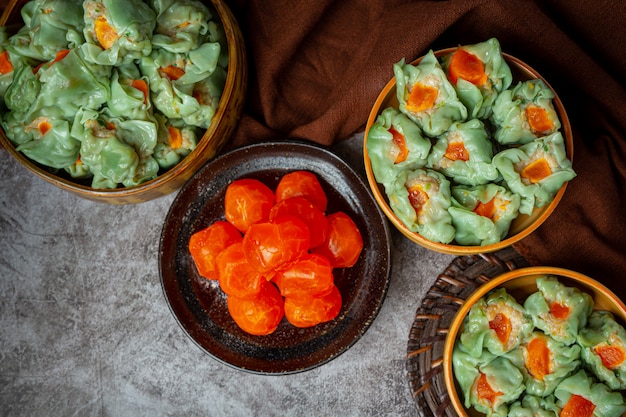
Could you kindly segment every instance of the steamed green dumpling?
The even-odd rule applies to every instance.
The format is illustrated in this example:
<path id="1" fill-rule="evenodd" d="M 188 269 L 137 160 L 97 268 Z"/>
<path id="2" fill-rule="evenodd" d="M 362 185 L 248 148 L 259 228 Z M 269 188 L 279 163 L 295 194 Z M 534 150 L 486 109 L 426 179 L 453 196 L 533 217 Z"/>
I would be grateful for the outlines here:
<path id="1" fill-rule="evenodd" d="M 17 32 L 9 38 L 7 48 L 14 54 L 40 61 L 48 61 L 54 59 L 59 50 L 71 49 L 83 43 L 84 39 L 82 34 L 84 23 L 83 19 L 82 0 L 30 0 L 22 7 L 21 14 L 24 24 Z"/>
<path id="2" fill-rule="evenodd" d="M 194 149 L 199 139 L 195 128 L 191 126 L 179 125 L 174 124 L 164 117 L 160 115 L 156 115 L 158 126 L 158 131 L 157 142 L 154 151 L 154 157 L 161 168 L 168 169 L 175 165 Z"/>
<path id="3" fill-rule="evenodd" d="M 470 118 L 488 118 L 492 112 L 492 106 L 501 91 L 508 89 L 512 81 L 511 71 L 502 54 L 499 42 L 494 37 L 486 41 L 471 45 L 459 46 L 456 51 L 442 58 L 442 65 L 455 89 L 460 100 L 467 108 Z"/>
<path id="4" fill-rule="evenodd" d="M 604 384 L 595 382 L 584 370 L 579 370 L 577 373 L 567 378 L 559 384 L 555 391 L 555 396 L 557 399 L 557 405 L 561 408 L 563 413 L 570 413 L 564 415 L 576 415 L 571 413 L 575 410 L 581 408 L 594 410 L 592 416 L 603 417 L 620 417 L 626 410 L 626 404 L 622 395 L 620 392 L 612 391 Z"/>
<path id="5" fill-rule="evenodd" d="M 496 168 L 492 163 L 493 150 L 483 123 L 477 119 L 473 119 L 467 122 L 454 122 L 447 131 L 438 137 L 428 158 L 427 166 L 440 172 L 459 184 L 474 185 L 484 184 L 496 180 L 499 174 Z"/>
<path id="6" fill-rule="evenodd" d="M 487 245 L 499 242 L 507 235 L 512 221 L 517 217 L 520 204 L 520 199 L 519 195 L 512 193 L 507 189 L 494 183 L 479 185 L 474 187 L 461 185 L 451 187 L 452 205 L 448 210 L 452 218 L 453 225 L 456 229 L 455 240 L 461 245 Z"/>
<path id="7" fill-rule="evenodd" d="M 433 52 L 429 51 L 418 65 L 405 64 L 404 58 L 393 66 L 396 83 L 396 90 L 400 111 L 416 122 L 426 134 L 433 137 L 441 135 L 456 121 L 464 121 L 467 117 L 467 109 L 459 100 L 455 90 L 448 80 Z"/>
<path id="8" fill-rule="evenodd" d="M 151 0 L 152 8 L 157 12 L 156 23 L 156 27 L 152 39 L 153 48 L 162 48 L 170 52 L 178 53 L 185 52 L 198 48 L 201 44 L 208 40 L 213 30 L 215 23 L 211 21 L 213 17 L 212 13 L 205 5 L 198 1 L 194 0 Z"/>
<path id="9" fill-rule="evenodd" d="M 413 171 L 405 170 L 400 172 L 398 176 L 387 192 L 391 208 L 401 221 L 412 231 L 417 233 L 434 242 L 448 243 L 453 240 L 455 233 L 448 210 L 451 204 L 450 183 L 445 176 L 433 170 L 425 169 L 419 169 Z"/>
<path id="10" fill-rule="evenodd" d="M 532 319 L 526 313 L 524 309 L 505 289 L 501 288 L 492 292 L 487 296 L 480 299 L 473 305 L 464 321 L 463 331 L 460 336 L 460 342 L 469 354 L 480 357 L 484 348 L 494 355 L 501 355 L 514 349 L 533 331 Z"/>
<path id="11" fill-rule="evenodd" d="M 557 341 L 540 331 L 534 331 L 531 335 L 524 339 L 512 356 L 517 355 L 517 360 L 511 359 L 520 369 L 525 376 L 526 392 L 534 396 L 543 397 L 553 393 L 559 383 L 573 372 L 578 369 L 581 363 L 580 348 L 577 344 L 567 345 Z"/>
<path id="12" fill-rule="evenodd" d="M 594 302 L 590 295 L 574 287 L 570 287 L 563 284 L 554 276 L 546 275 L 537 278 L 536 282 L 538 291 L 530 295 L 524 303 L 525 310 L 531 315 L 534 325 L 556 340 L 569 345 L 575 343 L 579 331 L 586 326 L 588 318 L 593 309 Z"/>
<path id="13" fill-rule="evenodd" d="M 485 350 L 480 357 L 475 357 L 467 352 L 461 344 L 454 347 L 452 358 L 453 370 L 463 396 L 464 405 L 467 409 L 472 407 L 488 416 L 506 417 L 509 409 L 508 404 L 519 398 L 524 391 L 523 375 L 517 367 L 504 356 L 496 356 Z"/>
<path id="14" fill-rule="evenodd" d="M 508 417 L 559 417 L 559 409 L 555 403 L 555 398 L 552 396 L 540 397 L 529 395 L 524 395 L 521 399 L 511 404 L 509 411 Z"/>
<path id="15" fill-rule="evenodd" d="M 156 177 L 159 167 L 158 163 L 152 156 L 157 140 L 157 126 L 153 122 L 137 120 L 128 120 L 112 117 L 106 111 L 102 112 L 87 110 L 78 112 L 72 127 L 72 135 L 81 141 L 80 153 L 81 161 L 93 175 L 92 188 L 115 188 L 120 185 L 127 186 L 136 185 Z"/>
<path id="16" fill-rule="evenodd" d="M 500 144 L 522 144 L 530 142 L 537 138 L 555 133 L 560 129 L 561 123 L 552 103 L 555 96 L 552 90 L 539 78 L 518 83 L 514 88 L 502 92 L 496 100 L 493 106 L 492 122 L 495 128 L 494 137 Z"/>
<path id="17" fill-rule="evenodd" d="M 616 322 L 614 317 L 609 311 L 593 311 L 589 317 L 587 326 L 578 333 L 578 343 L 582 348 L 582 357 L 597 378 L 614 390 L 626 390 L 626 330 Z"/>
<path id="18" fill-rule="evenodd" d="M 494 156 L 493 163 L 501 174 L 508 188 L 521 196 L 520 212 L 530 215 L 535 207 L 542 207 L 551 202 L 561 187 L 568 181 L 574 178 L 576 174 L 566 154 L 563 138 L 559 131 L 548 136 L 533 141 L 519 147 L 503 150 Z"/>
<path id="19" fill-rule="evenodd" d="M 151 42 L 152 34 L 156 24 L 155 12 L 145 3 L 141 0 L 86 0 L 84 4 L 84 18 L 85 24 L 83 32 L 86 42 L 81 45 L 88 60 L 101 65 L 118 65 L 131 62 L 150 54 L 153 48 Z"/>
<path id="20" fill-rule="evenodd" d="M 391 185 L 400 171 L 406 169 L 412 170 L 424 167 L 432 144 L 429 139 L 423 137 L 419 127 L 405 115 L 394 108 L 389 107 L 382 112 L 368 131 L 367 150 L 374 175 L 377 181 L 387 187 Z"/>

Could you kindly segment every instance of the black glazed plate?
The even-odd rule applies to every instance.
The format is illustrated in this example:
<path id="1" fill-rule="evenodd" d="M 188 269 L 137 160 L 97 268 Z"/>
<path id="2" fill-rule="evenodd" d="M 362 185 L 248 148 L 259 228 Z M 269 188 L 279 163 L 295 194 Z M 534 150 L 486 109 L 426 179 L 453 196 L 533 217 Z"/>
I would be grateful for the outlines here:
<path id="1" fill-rule="evenodd" d="M 159 261 L 163 290 L 172 312 L 181 326 L 197 345 L 219 361 L 248 372 L 266 374 L 286 374 L 304 371 L 328 362 L 351 347 L 369 328 L 379 311 L 387 291 L 390 273 L 390 234 L 387 222 L 364 182 L 344 161 L 327 149 L 311 144 L 288 142 L 276 142 L 252 145 L 235 150 L 218 157 L 207 164 L 192 177 L 179 192 L 168 213 L 161 235 Z M 295 328 L 284 319 L 274 333 L 266 336 L 251 336 L 237 326 L 228 313 L 225 297 L 216 281 L 210 281 L 198 275 L 187 247 L 190 235 L 223 218 L 224 193 L 227 187 L 233 180 L 241 178 L 257 178 L 273 189 L 283 175 L 294 170 L 307 170 L 316 174 L 328 196 L 327 214 L 342 210 L 352 217 L 362 234 L 364 243 L 363 252 L 354 267 L 334 270 L 335 281 L 342 295 L 343 305 L 338 317 L 333 321 L 305 329 Z"/>

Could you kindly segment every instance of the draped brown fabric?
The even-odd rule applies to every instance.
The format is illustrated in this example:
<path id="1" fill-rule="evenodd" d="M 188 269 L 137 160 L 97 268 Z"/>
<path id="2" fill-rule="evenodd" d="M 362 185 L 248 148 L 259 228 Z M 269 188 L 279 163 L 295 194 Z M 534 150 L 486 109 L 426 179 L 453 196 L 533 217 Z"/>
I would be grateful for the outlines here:
<path id="1" fill-rule="evenodd" d="M 523 60 L 540 72 L 556 90 L 569 114 L 575 141 L 574 167 L 579 175 L 569 184 L 563 199 L 551 217 L 534 233 L 515 247 L 533 263 L 566 267 L 589 275 L 603 282 L 621 297 L 626 297 L 626 38 L 626 3 L 612 0 L 458 0 L 436 1 L 364 0 L 231 0 L 230 4 L 246 37 L 250 69 L 249 87 L 245 112 L 229 148 L 270 139 L 301 139 L 328 145 L 362 131 L 370 109 L 381 89 L 392 77 L 392 65 L 403 57 L 410 61 L 433 49 L 480 42 L 496 36 L 503 50 Z"/>

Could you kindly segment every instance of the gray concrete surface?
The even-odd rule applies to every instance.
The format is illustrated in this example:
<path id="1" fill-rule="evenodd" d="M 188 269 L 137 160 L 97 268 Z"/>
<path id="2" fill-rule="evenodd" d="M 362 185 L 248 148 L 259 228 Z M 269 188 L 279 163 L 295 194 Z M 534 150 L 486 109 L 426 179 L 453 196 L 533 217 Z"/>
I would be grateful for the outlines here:
<path id="1" fill-rule="evenodd" d="M 180 328 L 169 309 L 160 284 L 157 253 L 161 227 L 174 195 L 138 205 L 114 206 L 91 202 L 62 191 L 35 176 L 19 165 L 6 151 L 0 148 L 0 416 L 419 416 L 409 391 L 404 362 L 409 330 L 422 296 L 453 257 L 422 249 L 394 230 L 393 272 L 387 296 L 378 317 L 366 333 L 351 349 L 325 365 L 303 373 L 284 376 L 258 376 L 225 366 L 201 351 Z M 336 146 L 334 150 L 364 175 L 362 159 L 362 134 Z"/>

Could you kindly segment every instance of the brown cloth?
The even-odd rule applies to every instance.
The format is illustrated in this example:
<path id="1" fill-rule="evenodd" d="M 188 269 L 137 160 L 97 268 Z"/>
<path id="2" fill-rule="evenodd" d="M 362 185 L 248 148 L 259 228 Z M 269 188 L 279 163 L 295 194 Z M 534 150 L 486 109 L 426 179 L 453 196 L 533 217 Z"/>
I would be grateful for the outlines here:
<path id="1" fill-rule="evenodd" d="M 578 175 L 569 184 L 560 205 L 543 225 L 515 247 L 533 264 L 566 267 L 600 280 L 622 298 L 626 299 L 626 79 L 626 2 L 610 0 L 457 0 L 441 1 L 357 0 L 230 0 L 231 8 L 237 17 L 247 42 L 250 76 L 245 113 L 229 147 L 273 139 L 301 139 L 328 145 L 362 131 L 371 107 L 382 88 L 393 76 L 392 65 L 403 57 L 410 61 L 434 49 L 481 42 L 495 36 L 504 51 L 522 59 L 544 76 L 556 91 L 568 112 L 574 136 L 574 168 Z"/>

